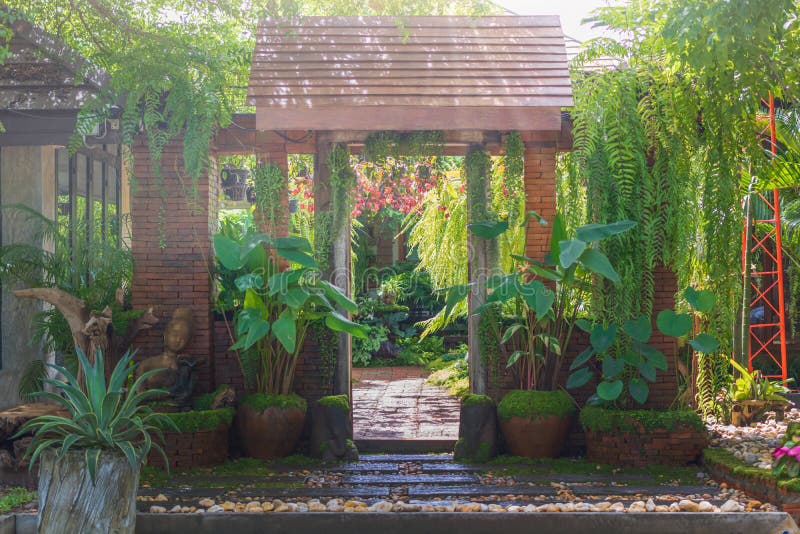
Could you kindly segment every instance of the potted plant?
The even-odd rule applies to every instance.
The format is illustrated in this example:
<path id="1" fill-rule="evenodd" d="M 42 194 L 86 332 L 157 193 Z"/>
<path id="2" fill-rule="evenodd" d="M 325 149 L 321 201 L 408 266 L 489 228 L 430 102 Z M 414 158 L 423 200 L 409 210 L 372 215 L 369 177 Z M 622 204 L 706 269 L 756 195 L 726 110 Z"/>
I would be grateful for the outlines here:
<path id="1" fill-rule="evenodd" d="M 47 364 L 64 377 L 64 381 L 47 378 L 43 380 L 58 392 L 37 392 L 32 395 L 57 403 L 68 411 L 69 417 L 46 415 L 29 420 L 16 435 L 34 434 L 28 450 L 31 468 L 39 458 L 39 513 L 37 523 L 39 532 L 134 533 L 136 513 L 135 507 L 140 468 L 152 448 L 163 455 L 161 447 L 153 441 L 152 435 L 161 436 L 160 428 L 173 428 L 172 423 L 162 414 L 155 413 L 144 402 L 167 392 L 155 389 L 138 392 L 141 385 L 148 377 L 161 370 L 154 370 L 144 374 L 126 389 L 132 366 L 132 355 L 129 351 L 119 361 L 106 384 L 102 354 L 98 353 L 92 364 L 81 350 L 75 349 L 84 378 L 86 387 L 81 386 L 76 376 L 62 366 Z"/>
<path id="2" fill-rule="evenodd" d="M 696 460 L 705 445 L 704 427 L 701 418 L 692 410 L 650 410 L 634 409 L 647 403 L 650 392 L 648 382 L 655 382 L 658 370 L 667 371 L 667 360 L 664 354 L 649 344 L 653 330 L 651 320 L 644 315 L 620 325 L 596 323 L 580 320 L 575 323 L 589 334 L 590 346 L 575 358 L 569 370 L 573 371 L 567 382 L 567 388 L 581 387 L 594 377 L 598 378 L 595 394 L 581 413 L 581 424 L 586 433 L 588 459 L 605 463 L 641 466 L 651 463 L 684 464 Z M 693 332 L 693 316 L 689 313 L 677 313 L 672 310 L 663 310 L 657 315 L 656 328 L 667 337 L 683 338 Z M 713 308 L 715 301 L 713 293 L 688 287 L 682 294 L 694 312 L 705 313 Z M 707 333 L 697 333 L 688 343 L 697 352 L 712 353 L 718 349 L 718 341 Z"/>
<path id="3" fill-rule="evenodd" d="M 790 390 L 779 380 L 771 380 L 763 375 L 757 370 L 750 372 L 731 357 L 730 362 L 740 376 L 732 383 L 729 393 L 729 398 L 732 403 L 731 408 L 731 423 L 737 426 L 745 426 L 760 419 L 768 411 L 775 411 L 777 420 L 782 420 L 784 412 L 789 403 L 785 396 Z"/>
<path id="4" fill-rule="evenodd" d="M 213 237 L 218 262 L 227 270 L 235 274 L 235 285 L 244 295 L 242 304 L 234 313 L 234 329 L 236 340 L 231 349 L 237 351 L 249 391 L 240 404 L 235 423 L 245 454 L 262 459 L 269 459 L 289 455 L 294 449 L 304 426 L 307 405 L 304 400 L 292 392 L 297 362 L 311 324 L 323 322 L 330 330 L 366 337 L 363 327 L 349 320 L 337 311 L 337 306 L 354 314 L 357 306 L 337 288 L 319 277 L 311 247 L 306 239 L 297 237 L 273 238 L 263 233 L 252 233 L 235 240 L 220 233 Z M 289 261 L 290 268 L 281 268 Z"/>
<path id="5" fill-rule="evenodd" d="M 599 241 L 626 231 L 636 225 L 628 220 L 605 225 L 593 224 L 578 228 L 574 235 L 570 235 L 561 216 L 557 215 L 553 222 L 549 251 L 544 261 L 519 256 L 520 265 L 515 273 L 491 277 L 487 283 L 489 294 L 484 305 L 475 310 L 477 314 L 494 308 L 504 312 L 505 322 L 486 321 L 489 332 L 504 352 L 508 343 L 517 348 L 508 356 L 507 367 L 515 368 L 520 389 L 508 393 L 497 405 L 498 422 L 508 449 L 514 455 L 532 457 L 557 457 L 566 440 L 576 409 L 573 399 L 559 385 L 559 377 L 565 352 L 570 343 L 583 295 L 590 290 L 595 280 L 606 279 L 616 283 L 620 279 L 604 254 L 596 248 Z M 492 238 L 507 230 L 508 223 L 476 223 L 467 226 L 477 237 Z M 459 288 L 463 295 L 469 289 Z M 448 298 L 449 305 L 455 300 Z"/>

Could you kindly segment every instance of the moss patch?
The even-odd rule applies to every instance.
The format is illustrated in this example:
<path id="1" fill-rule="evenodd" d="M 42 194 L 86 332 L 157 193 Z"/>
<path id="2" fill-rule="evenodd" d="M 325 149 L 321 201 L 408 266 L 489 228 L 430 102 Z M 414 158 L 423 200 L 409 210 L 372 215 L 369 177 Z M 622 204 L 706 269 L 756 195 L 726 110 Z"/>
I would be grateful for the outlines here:
<path id="1" fill-rule="evenodd" d="M 256 393 L 245 396 L 241 401 L 241 404 L 248 406 L 254 410 L 260 412 L 272 407 L 282 408 L 286 409 L 297 408 L 304 411 L 308 408 L 305 400 L 296 394 L 282 395 Z"/>
<path id="2" fill-rule="evenodd" d="M 768 481 L 775 484 L 779 488 L 792 492 L 800 492 L 800 478 L 778 478 L 769 470 L 761 469 L 748 464 L 735 457 L 729 450 L 722 448 L 706 448 L 703 453 L 703 460 L 705 464 L 721 466 L 730 470 L 732 474 L 740 477 Z"/>
<path id="3" fill-rule="evenodd" d="M 698 414 L 690 410 L 617 410 L 588 406 L 583 408 L 580 415 L 580 421 L 584 430 L 590 430 L 596 432 L 631 432 L 639 429 L 650 430 L 660 429 L 673 430 L 678 426 L 685 425 L 700 431 L 704 431 L 704 424 Z"/>
<path id="4" fill-rule="evenodd" d="M 233 420 L 234 412 L 233 408 L 223 408 L 214 410 L 197 410 L 184 412 L 168 413 L 162 414 L 173 422 L 180 432 L 192 432 L 202 430 L 212 430 L 217 428 L 221 425 L 229 426 Z M 171 430 L 165 426 L 163 430 Z"/>
<path id="5" fill-rule="evenodd" d="M 35 500 L 37 496 L 36 492 L 32 492 L 23 487 L 14 487 L 6 489 L 0 490 L 0 514 L 4 514 L 30 502 Z"/>
<path id="6" fill-rule="evenodd" d="M 470 394 L 463 397 L 462 402 L 462 406 L 466 407 L 485 404 L 493 404 L 492 400 L 489 396 L 485 395 Z"/>
<path id="7" fill-rule="evenodd" d="M 346 412 L 350 412 L 350 407 L 348 395 L 336 395 L 328 396 L 320 398 L 318 402 L 321 406 L 338 408 Z"/>
<path id="8" fill-rule="evenodd" d="M 571 397 L 565 392 L 561 390 L 549 391 L 523 390 L 515 390 L 508 393 L 497 406 L 498 416 L 503 419 L 509 419 L 513 417 L 519 417 L 533 420 L 549 416 L 563 417 L 574 413 L 576 408 Z"/>
<path id="9" fill-rule="evenodd" d="M 194 401 L 193 406 L 195 410 L 210 410 L 213 402 L 216 397 L 229 387 L 228 385 L 221 385 L 214 391 L 200 396 Z"/>

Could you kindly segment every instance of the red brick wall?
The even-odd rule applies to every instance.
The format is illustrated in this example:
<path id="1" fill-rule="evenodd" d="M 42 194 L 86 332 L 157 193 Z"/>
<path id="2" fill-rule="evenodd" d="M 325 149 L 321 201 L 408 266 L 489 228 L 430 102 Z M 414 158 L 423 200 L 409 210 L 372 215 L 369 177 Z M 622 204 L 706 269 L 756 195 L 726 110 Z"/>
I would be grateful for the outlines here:
<path id="1" fill-rule="evenodd" d="M 163 331 L 176 307 L 190 307 L 194 313 L 194 336 L 185 352 L 199 362 L 195 372 L 197 392 L 211 391 L 213 378 L 213 342 L 211 308 L 213 255 L 211 233 L 216 231 L 219 187 L 219 181 L 213 159 L 210 177 L 202 176 L 196 186 L 196 196 L 190 179 L 184 173 L 182 140 L 173 141 L 164 149 L 161 164 L 162 186 L 154 175 L 149 150 L 141 137 L 133 146 L 135 186 L 132 198 L 132 251 L 134 260 L 133 307 L 141 310 L 151 306 L 160 320 L 156 327 L 142 332 L 135 341 L 139 358 L 160 354 L 163 350 Z M 164 208 L 163 225 L 158 224 L 163 204 Z"/>
<path id="2" fill-rule="evenodd" d="M 526 211 L 535 211 L 549 223 L 545 227 L 535 220 L 529 220 L 527 230 L 526 256 L 542 260 L 549 249 L 549 241 L 553 220 L 556 214 L 555 171 L 556 160 L 555 145 L 551 142 L 542 142 L 535 140 L 531 134 L 522 134 L 525 145 L 525 167 L 524 174 L 526 198 Z"/>

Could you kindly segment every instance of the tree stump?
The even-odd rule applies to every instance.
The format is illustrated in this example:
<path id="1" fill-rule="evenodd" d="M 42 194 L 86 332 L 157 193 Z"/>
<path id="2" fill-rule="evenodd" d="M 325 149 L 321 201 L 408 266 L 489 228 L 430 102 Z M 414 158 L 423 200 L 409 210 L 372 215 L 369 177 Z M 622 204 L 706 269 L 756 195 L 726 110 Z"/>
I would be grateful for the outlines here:
<path id="1" fill-rule="evenodd" d="M 325 461 L 353 461 L 358 459 L 358 451 L 352 441 L 349 404 L 347 396 L 340 395 L 321 398 L 311 409 L 311 435 L 310 439 L 312 456 L 321 458 Z"/>
<path id="2" fill-rule="evenodd" d="M 46 451 L 41 457 L 39 476 L 39 513 L 37 523 L 39 532 L 49 534 L 65 533 L 100 534 L 134 534 L 136 518 L 136 495 L 139 479 L 139 469 L 133 470 L 125 457 L 103 452 L 98 463 L 95 484 L 92 483 L 84 458 L 84 450 L 69 452 L 61 461 L 54 451 Z"/>
<path id="3" fill-rule="evenodd" d="M 469 395 L 462 403 L 460 415 L 459 434 L 459 439 L 456 444 L 454 452 L 454 459 L 485 462 L 496 455 L 497 449 L 497 424 L 496 409 L 490 397 L 479 395 Z"/>

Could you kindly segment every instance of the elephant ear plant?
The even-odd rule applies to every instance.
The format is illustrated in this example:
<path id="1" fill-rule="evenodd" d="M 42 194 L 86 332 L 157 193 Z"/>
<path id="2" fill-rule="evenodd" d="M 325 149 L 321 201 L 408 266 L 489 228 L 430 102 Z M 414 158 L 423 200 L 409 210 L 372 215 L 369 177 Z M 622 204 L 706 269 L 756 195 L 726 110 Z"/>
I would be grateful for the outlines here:
<path id="1" fill-rule="evenodd" d="M 313 322 L 323 322 L 331 330 L 365 338 L 366 333 L 363 327 L 349 320 L 337 310 L 337 305 L 347 312 L 356 313 L 357 305 L 336 287 L 320 278 L 310 244 L 305 238 L 293 237 L 274 238 L 262 233 L 253 233 L 235 240 L 222 234 L 214 235 L 214 242 L 217 259 L 224 268 L 236 274 L 235 283 L 238 290 L 244 293 L 243 305 L 235 312 L 234 323 L 236 341 L 230 349 L 239 351 L 244 374 L 249 377 L 255 393 L 285 395 L 291 394 L 297 361 L 310 326 Z M 282 269 L 281 263 L 290 262 L 290 268 Z"/>
<path id="2" fill-rule="evenodd" d="M 577 320 L 577 326 L 589 334 L 590 346 L 577 356 L 569 368 L 573 373 L 568 377 L 567 388 L 577 388 L 586 384 L 596 374 L 600 376 L 595 395 L 591 402 L 613 404 L 627 408 L 631 399 L 639 404 L 644 404 L 649 396 L 648 382 L 654 382 L 658 370 L 667 371 L 667 360 L 665 354 L 648 344 L 652 335 L 651 319 L 645 315 L 625 321 L 623 325 L 592 323 L 585 320 Z M 656 326 L 662 334 L 669 337 L 682 338 L 693 332 L 693 315 L 689 313 L 680 313 L 667 309 L 660 312 L 656 319 Z M 682 294 L 693 311 L 701 313 L 709 312 L 715 304 L 715 294 L 706 290 L 698 291 L 689 286 Z M 687 342 L 696 352 L 711 353 L 717 350 L 719 343 L 714 337 L 706 333 L 698 333 Z"/>
<path id="3" fill-rule="evenodd" d="M 106 383 L 102 354 L 98 352 L 92 364 L 81 350 L 77 349 L 77 356 L 85 381 L 83 388 L 73 373 L 58 365 L 51 365 L 65 380 L 45 379 L 58 393 L 42 391 L 33 395 L 53 402 L 64 408 L 69 416 L 47 415 L 37 417 L 25 423 L 15 437 L 34 433 L 27 453 L 30 457 L 30 467 L 40 458 L 39 483 L 39 532 L 133 532 L 135 521 L 135 499 L 140 468 L 153 448 L 166 458 L 160 445 L 152 440 L 153 433 L 163 441 L 162 428 L 175 428 L 171 420 L 162 414 L 156 413 L 144 403 L 168 392 L 155 389 L 140 391 L 140 387 L 148 377 L 163 370 L 153 370 L 143 374 L 127 389 L 133 354 L 127 351 L 117 364 Z"/>

